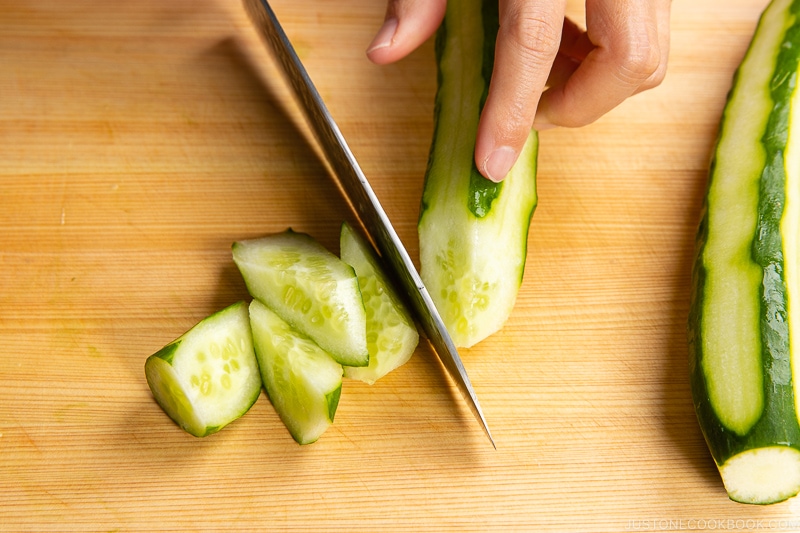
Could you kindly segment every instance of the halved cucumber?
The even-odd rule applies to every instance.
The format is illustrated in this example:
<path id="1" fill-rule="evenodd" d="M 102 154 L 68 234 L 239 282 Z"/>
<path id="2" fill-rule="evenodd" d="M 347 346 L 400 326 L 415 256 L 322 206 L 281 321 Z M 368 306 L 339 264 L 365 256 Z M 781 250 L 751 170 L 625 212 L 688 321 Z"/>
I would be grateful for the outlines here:
<path id="1" fill-rule="evenodd" d="M 261 381 L 253 347 L 247 304 L 239 302 L 204 319 L 180 337 L 149 357 L 145 363 L 145 373 L 148 384 L 156 400 L 169 417 L 189 433 L 199 438 L 213 433 L 246 413 L 258 398 L 261 388 Z"/>
<path id="2" fill-rule="evenodd" d="M 366 314 L 354 270 L 307 234 L 289 230 L 257 239 L 239 241 L 233 244 L 233 258 L 241 273 L 251 295 L 265 304 L 293 327 L 313 340 L 341 364 L 352 366 L 366 366 L 369 361 L 366 333 Z"/>
<path id="3" fill-rule="evenodd" d="M 333 358 L 316 344 L 298 332 L 258 300 L 253 300 L 250 305 L 250 316 L 257 359 L 266 393 L 276 411 L 294 439 L 301 444 L 308 444 L 316 441 L 333 422 L 341 392 L 343 369 Z"/>
<path id="4" fill-rule="evenodd" d="M 342 260 L 353 267 L 358 277 L 358 282 L 366 310 L 366 326 L 369 355 L 369 365 L 365 367 L 356 367 L 346 366 L 344 370 L 346 377 L 363 381 L 371 384 L 408 361 L 413 354 L 419 340 L 419 335 L 410 314 L 392 287 L 380 266 L 377 258 L 371 248 L 348 224 L 344 223 L 341 228 L 340 241 L 340 255 Z"/>
<path id="5" fill-rule="evenodd" d="M 495 183 L 483 177 L 474 165 L 474 149 L 478 123 L 492 71 L 495 41 L 498 28 L 498 0 L 460 0 L 448 2 L 445 17 L 436 37 L 436 56 L 439 74 L 434 117 L 435 124 L 418 223 L 421 276 L 456 346 L 469 347 L 501 329 L 514 307 L 527 256 L 527 237 L 531 219 L 537 202 L 536 183 L 538 135 L 532 130 L 516 164 L 502 183 Z"/>
<path id="6" fill-rule="evenodd" d="M 703 215 L 697 236 L 697 255 L 694 269 L 689 334 L 691 385 L 699 423 L 731 500 L 762 505 L 782 501 L 800 492 L 800 271 L 800 95 L 796 84 L 800 63 L 800 0 L 773 0 L 764 11 L 746 55 L 738 69 L 726 104 L 711 167 Z"/>

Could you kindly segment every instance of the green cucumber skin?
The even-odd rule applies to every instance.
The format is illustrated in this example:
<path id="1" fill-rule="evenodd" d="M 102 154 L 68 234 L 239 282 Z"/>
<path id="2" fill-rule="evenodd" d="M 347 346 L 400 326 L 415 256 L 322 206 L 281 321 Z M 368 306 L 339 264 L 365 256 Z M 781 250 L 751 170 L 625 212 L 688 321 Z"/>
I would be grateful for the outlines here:
<path id="1" fill-rule="evenodd" d="M 484 81 L 479 108 L 482 112 L 487 96 L 494 63 L 495 46 L 499 24 L 499 15 L 498 2 L 491 0 L 483 2 L 481 11 L 482 15 L 484 41 L 481 73 Z M 473 158 L 472 167 L 470 172 L 469 193 L 467 199 L 467 206 L 470 212 L 477 218 L 483 218 L 489 213 L 495 200 L 500 196 L 503 186 L 503 182 L 497 183 L 487 179 L 478 171 Z M 441 39 L 438 57 L 441 57 L 445 40 Z M 446 23 L 442 25 L 443 35 L 446 31 Z"/>
<path id="2" fill-rule="evenodd" d="M 496 0 L 479 0 L 475 2 L 463 2 L 470 4 L 467 9 L 475 4 L 481 4 L 481 13 L 483 46 L 481 56 L 481 86 L 471 88 L 481 93 L 476 108 L 462 120 L 470 121 L 469 128 L 476 130 L 479 116 L 487 97 L 493 67 L 495 46 L 499 22 L 498 4 Z M 438 66 L 437 73 L 438 88 L 434 105 L 434 129 L 425 179 L 425 185 L 431 179 L 436 179 L 432 173 L 437 138 L 449 135 L 452 124 L 443 124 L 441 113 L 444 98 L 450 97 L 442 92 L 443 79 L 446 74 L 441 66 L 448 40 L 450 21 L 461 14 L 446 16 L 437 32 L 435 39 L 435 54 Z M 467 150 L 458 155 L 464 157 L 469 156 L 471 163 L 469 171 L 469 184 L 466 196 L 462 199 L 470 213 L 476 218 L 483 218 L 491 211 L 492 205 L 501 193 L 503 186 L 503 182 L 496 183 L 483 177 L 475 165 L 472 152 Z M 422 218 L 431 206 L 441 200 L 430 198 L 429 189 L 426 185 L 423 193 L 419 217 Z M 470 134 L 472 144 L 466 143 L 470 149 L 475 140 L 474 134 Z"/>
<path id="3" fill-rule="evenodd" d="M 421 275 L 456 345 L 469 347 L 498 330 L 511 312 L 523 276 L 527 253 L 528 229 L 537 203 L 536 178 L 538 135 L 532 131 L 517 163 L 504 181 L 495 183 L 483 177 L 474 164 L 474 151 L 478 123 L 488 90 L 493 64 L 494 48 L 498 27 L 498 0 L 464 0 L 448 3 L 446 16 L 436 35 L 436 53 L 438 84 L 434 108 L 434 128 L 418 221 Z M 491 256 L 499 259 L 491 264 L 480 256 Z"/>
<path id="4" fill-rule="evenodd" d="M 789 101 L 795 88 L 796 73 L 800 54 L 796 49 L 800 44 L 800 23 L 795 18 L 800 12 L 800 0 L 795 0 L 787 6 L 786 16 L 794 19 L 784 35 L 769 85 L 772 102 L 772 108 L 761 142 L 766 157 L 759 184 L 758 218 L 751 248 L 752 262 L 761 267 L 762 277 L 760 300 L 761 362 L 763 369 L 763 409 L 757 421 L 743 434 L 726 427 L 716 413 L 709 394 L 708 379 L 703 368 L 704 357 L 702 340 L 707 272 L 706 262 L 714 260 L 704 255 L 709 233 L 709 199 L 707 193 L 696 238 L 696 255 L 692 275 L 692 289 L 689 320 L 689 355 L 691 387 L 698 420 L 708 446 L 717 465 L 722 465 L 730 458 L 743 451 L 777 444 L 800 449 L 800 427 L 797 420 L 790 355 L 787 304 L 787 290 L 785 285 L 781 223 L 784 207 L 784 186 L 786 175 L 783 157 L 789 132 Z M 718 157 L 725 157 L 715 149 L 709 172 L 709 190 L 718 170 Z M 736 117 L 729 117 L 726 112 L 722 119 L 717 146 Z M 728 99 L 729 104 L 743 74 L 741 66 L 736 72 Z"/>

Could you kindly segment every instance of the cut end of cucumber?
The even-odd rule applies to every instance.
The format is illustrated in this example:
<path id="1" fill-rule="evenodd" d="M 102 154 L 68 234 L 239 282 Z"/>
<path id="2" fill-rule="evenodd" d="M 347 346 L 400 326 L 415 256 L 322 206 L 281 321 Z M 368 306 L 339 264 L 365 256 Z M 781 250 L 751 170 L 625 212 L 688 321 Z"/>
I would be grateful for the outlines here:
<path id="1" fill-rule="evenodd" d="M 744 451 L 727 460 L 719 469 L 726 491 L 731 499 L 740 503 L 757 504 L 771 504 L 786 500 L 800 493 L 800 450 L 787 446 L 772 446 Z"/>
<path id="2" fill-rule="evenodd" d="M 366 311 L 366 334 L 370 365 L 361 367 L 345 366 L 345 375 L 349 378 L 373 384 L 379 379 L 407 362 L 412 356 L 419 341 L 419 335 L 410 314 L 399 297 L 395 292 L 372 249 L 347 223 L 342 225 L 340 239 L 341 259 L 353 267 L 357 275 L 358 283 Z"/>
<path id="3" fill-rule="evenodd" d="M 233 258 L 243 277 L 251 295 L 269 307 L 294 328 L 310 338 L 340 363 L 355 366 L 367 366 L 369 358 L 366 340 L 366 319 L 364 307 L 354 270 L 308 235 L 288 230 L 284 232 L 256 239 L 240 241 L 233 244 Z"/>
<path id="4" fill-rule="evenodd" d="M 260 301 L 254 299 L 250 305 L 250 315 L 257 358 L 264 386 L 271 403 L 296 442 L 300 444 L 314 443 L 332 424 L 341 394 L 343 369 L 332 357 L 315 343 L 298 332 Z"/>
<path id="5" fill-rule="evenodd" d="M 359 380 L 371 385 L 410 360 L 419 342 L 419 334 L 415 328 L 411 328 L 404 323 L 399 322 L 394 325 L 390 324 L 380 331 L 368 333 L 368 342 L 370 353 L 369 365 L 365 367 L 344 367 L 345 376 L 350 379 Z"/>
<path id="6" fill-rule="evenodd" d="M 425 262 L 429 267 L 422 270 L 421 274 L 456 346 L 461 347 L 471 347 L 502 329 L 514 307 L 523 266 L 518 261 L 514 261 L 513 251 L 503 255 L 499 250 L 483 253 L 467 253 L 468 244 L 451 240 L 434 259 Z"/>
<path id="7" fill-rule="evenodd" d="M 170 364 L 156 354 L 147 359 L 145 366 L 146 379 L 154 397 L 163 410 L 174 422 L 191 435 L 201 437 L 208 435 L 208 428 L 198 417 L 187 394 L 184 390 L 181 381 Z"/>

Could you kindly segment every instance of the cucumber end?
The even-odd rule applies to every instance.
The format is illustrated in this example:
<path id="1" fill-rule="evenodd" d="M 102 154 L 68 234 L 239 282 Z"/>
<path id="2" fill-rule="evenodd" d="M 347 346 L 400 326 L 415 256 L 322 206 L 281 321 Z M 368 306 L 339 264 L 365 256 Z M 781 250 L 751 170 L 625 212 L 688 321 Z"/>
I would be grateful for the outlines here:
<path id="1" fill-rule="evenodd" d="M 410 314 L 393 288 L 377 256 L 367 242 L 362 238 L 345 222 L 341 227 L 340 246 L 342 260 L 353 268 L 357 275 L 358 285 L 366 311 L 366 340 L 368 352 L 368 359 L 365 365 L 360 366 L 345 364 L 345 375 L 350 378 L 359 380 L 371 384 L 408 361 L 419 342 L 419 336 Z"/>
<path id="2" fill-rule="evenodd" d="M 731 500 L 742 503 L 765 505 L 784 501 L 800 493 L 800 450 L 791 447 L 778 445 L 747 450 L 732 457 L 718 468 L 727 492 Z"/>
<path id="3" fill-rule="evenodd" d="M 300 444 L 314 443 L 332 424 L 341 394 L 343 368 L 331 356 L 316 344 L 296 330 L 260 301 L 254 299 L 250 305 L 250 316 L 256 355 L 264 386 L 271 403 L 282 421 L 295 441 Z"/>
<path id="4" fill-rule="evenodd" d="M 149 357 L 145 363 L 145 376 L 156 402 L 177 425 L 193 436 L 202 437 L 215 433 L 247 412 L 257 400 L 261 390 L 258 367 L 252 343 L 246 302 L 238 302 L 205 318 L 180 337 Z"/>
<path id="5" fill-rule="evenodd" d="M 196 437 L 204 437 L 207 433 L 207 428 L 197 416 L 186 393 L 183 388 L 171 365 L 157 353 L 148 358 L 145 363 L 145 373 L 148 384 L 157 403 L 168 416 L 180 427 L 190 434 Z"/>

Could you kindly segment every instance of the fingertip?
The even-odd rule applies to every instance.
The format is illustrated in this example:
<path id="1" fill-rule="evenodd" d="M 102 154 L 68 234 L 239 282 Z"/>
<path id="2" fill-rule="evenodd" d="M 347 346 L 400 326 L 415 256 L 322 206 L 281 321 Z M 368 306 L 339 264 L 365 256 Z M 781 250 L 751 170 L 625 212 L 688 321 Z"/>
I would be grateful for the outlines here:
<path id="1" fill-rule="evenodd" d="M 501 182 L 507 175 L 517 160 L 518 154 L 516 150 L 509 146 L 501 146 L 493 150 L 477 165 L 482 175 L 488 179 L 496 183 Z"/>
<path id="2" fill-rule="evenodd" d="M 369 59 L 377 63 L 384 63 L 391 60 L 385 52 L 394 45 L 394 39 L 397 32 L 398 24 L 397 18 L 391 17 L 386 20 L 373 39 L 367 48 L 366 53 Z"/>
<path id="3" fill-rule="evenodd" d="M 390 0 L 388 6 L 385 20 L 366 50 L 367 58 L 377 64 L 387 64 L 400 60 L 416 49 L 426 40 L 434 34 L 444 17 L 446 5 L 444 0 L 427 0 L 423 2 L 418 2 L 407 0 Z"/>

